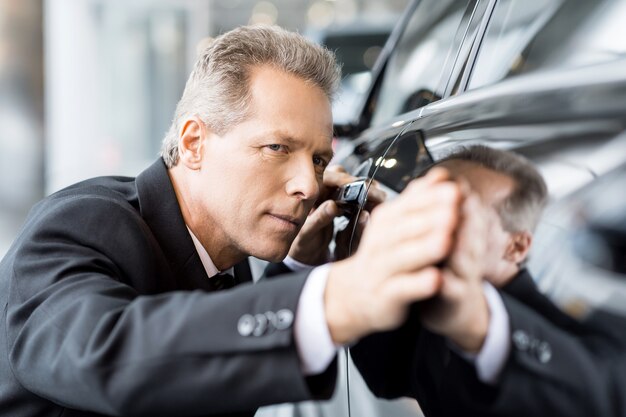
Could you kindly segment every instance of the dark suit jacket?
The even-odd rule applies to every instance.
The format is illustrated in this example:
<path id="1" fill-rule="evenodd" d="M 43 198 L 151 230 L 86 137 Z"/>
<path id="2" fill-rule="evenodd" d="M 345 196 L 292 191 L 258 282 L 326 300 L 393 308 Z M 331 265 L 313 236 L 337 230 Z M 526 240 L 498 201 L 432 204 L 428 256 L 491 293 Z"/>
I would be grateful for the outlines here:
<path id="1" fill-rule="evenodd" d="M 185 224 L 163 161 L 159 160 L 136 178 L 102 177 L 76 184 L 45 199 L 33 208 L 17 240 L 0 264 L 0 416 L 89 416 L 102 415 L 193 416 L 239 412 L 250 416 L 259 405 L 330 397 L 335 384 L 334 365 L 326 374 L 313 378 L 303 378 L 294 341 L 292 321 L 306 275 L 298 274 L 257 283 L 244 283 L 228 291 L 213 292 Z M 259 332 L 249 332 L 258 318 L 269 318 Z"/>
<path id="2" fill-rule="evenodd" d="M 501 382 L 494 387 L 482 383 L 477 377 L 474 366 L 451 350 L 444 339 L 422 328 L 419 321 L 419 307 L 415 306 L 406 324 L 397 330 L 367 337 L 350 350 L 352 357 L 373 393 L 384 398 L 412 397 L 417 399 L 426 416 L 626 416 L 622 400 L 626 379 L 626 351 L 614 337 L 602 329 L 579 322 L 564 313 L 539 292 L 527 271 L 522 271 L 504 290 L 503 299 L 510 315 L 512 344 L 512 351 L 501 376 Z M 621 381 L 620 386 L 614 384 L 616 380 Z"/>

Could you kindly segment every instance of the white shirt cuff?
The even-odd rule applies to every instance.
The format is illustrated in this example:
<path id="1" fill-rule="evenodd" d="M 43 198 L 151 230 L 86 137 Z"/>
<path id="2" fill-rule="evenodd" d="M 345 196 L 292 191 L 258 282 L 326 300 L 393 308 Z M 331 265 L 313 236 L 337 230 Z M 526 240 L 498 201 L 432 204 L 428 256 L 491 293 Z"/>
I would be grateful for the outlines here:
<path id="1" fill-rule="evenodd" d="M 300 262 L 289 256 L 287 256 L 283 261 L 283 262 L 290 270 L 294 272 L 298 272 L 312 270 L 315 266 L 310 265 Z"/>
<path id="2" fill-rule="evenodd" d="M 297 309 L 295 324 L 295 341 L 303 372 L 306 375 L 315 375 L 324 372 L 337 353 L 338 347 L 332 341 L 326 320 L 324 305 L 324 292 L 329 271 L 330 265 L 324 265 L 314 269 L 308 277 L 301 293 Z"/>
<path id="3" fill-rule="evenodd" d="M 484 294 L 490 311 L 490 321 L 487 335 L 482 348 L 475 358 L 475 362 L 478 378 L 483 382 L 487 384 L 495 385 L 498 381 L 499 376 L 505 365 L 511 349 L 510 328 L 509 317 L 500 294 L 491 284 L 484 282 L 483 287 Z"/>

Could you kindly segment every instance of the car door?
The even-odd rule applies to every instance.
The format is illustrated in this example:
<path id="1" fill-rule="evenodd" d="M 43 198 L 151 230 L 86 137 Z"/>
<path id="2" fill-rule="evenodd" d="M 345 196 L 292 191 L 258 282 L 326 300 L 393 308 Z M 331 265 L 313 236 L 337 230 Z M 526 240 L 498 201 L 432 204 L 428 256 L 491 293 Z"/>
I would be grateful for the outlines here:
<path id="1" fill-rule="evenodd" d="M 447 96 L 446 89 L 454 71 L 459 72 L 457 63 L 466 59 L 479 28 L 481 20 L 487 10 L 488 0 L 416 0 L 411 3 L 389 38 L 372 71 L 373 75 L 369 88 L 361 104 L 355 120 L 347 125 L 336 126 L 339 137 L 354 138 L 367 129 L 383 125 L 400 115 L 408 113 Z"/>
<path id="2" fill-rule="evenodd" d="M 593 180 L 596 174 L 589 160 L 595 160 L 596 155 L 610 153 L 613 159 L 624 160 L 623 141 L 615 136 L 624 131 L 626 104 L 623 53 L 623 42 L 609 43 L 620 36 L 598 36 L 617 28 L 623 2 L 613 1 L 508 1 L 488 2 L 486 14 L 480 19 L 476 37 L 466 38 L 460 49 L 447 81 L 438 87 L 446 100 L 433 100 L 416 110 L 402 111 L 401 103 L 407 98 L 399 91 L 386 97 L 397 99 L 397 105 L 376 119 L 377 107 L 387 102 L 375 89 L 384 87 L 383 83 L 373 87 L 375 100 L 370 101 L 370 126 L 359 139 L 357 147 L 380 150 L 380 156 L 372 158 L 376 167 L 371 178 L 397 191 L 402 189 L 410 176 L 419 174 L 420 170 L 402 169 L 396 156 L 406 152 L 401 146 L 400 138 L 414 138 L 418 143 L 417 149 L 424 145 L 436 159 L 458 145 L 478 143 L 516 150 L 537 163 L 547 179 L 554 199 L 559 199 Z M 541 230 L 537 234 L 548 237 L 537 242 L 545 258 L 564 247 Z M 549 280 L 550 274 L 542 272 L 538 274 L 555 291 L 563 293 L 565 286 L 573 287 L 560 270 L 559 279 Z M 600 293 L 605 301 L 608 286 L 601 286 L 597 280 L 592 292 L 589 285 L 581 286 L 588 293 Z M 358 407 L 365 397 L 354 387 L 351 391 L 352 408 Z M 390 138 L 385 132 L 393 125 L 406 127 L 398 137 Z M 586 31 L 587 27 L 597 26 L 600 21 L 616 24 L 602 24 L 603 30 Z M 351 388 L 358 379 L 358 373 L 353 370 L 349 373 Z M 554 262 L 542 262 L 555 270 L 561 265 Z M 552 215 L 562 218 L 560 208 L 557 204 Z M 579 30 L 567 32 L 564 22 Z M 553 250 L 546 250 L 541 241 L 549 242 Z M 379 149 L 381 143 L 389 143 L 388 148 Z M 551 52 L 548 45 L 560 50 Z M 469 45 L 469 54 L 462 54 Z M 527 14 L 518 13 L 522 8 Z M 616 300 L 624 300 L 621 294 Z"/>
<path id="3" fill-rule="evenodd" d="M 425 142 L 435 159 L 448 152 L 451 147 L 476 143 L 514 150 L 529 158 L 536 164 L 546 180 L 552 204 L 545 211 L 536 233 L 528 266 L 543 290 L 564 308 L 583 305 L 584 294 L 608 292 L 599 285 L 578 284 L 571 274 L 563 274 L 565 245 L 553 243 L 566 240 L 568 225 L 559 201 L 626 160 L 623 136 L 626 123 L 626 72 L 626 45 L 623 41 L 623 27 L 621 23 L 626 15 L 625 3 L 620 0 L 499 0 L 488 10 L 489 18 L 456 84 L 447 100 L 425 107 L 414 127 L 423 131 Z M 585 304 L 601 304 L 598 297 Z"/>
<path id="4" fill-rule="evenodd" d="M 411 130 L 411 123 L 398 118 L 399 115 L 416 115 L 424 105 L 435 102 L 446 95 L 446 90 L 458 60 L 468 55 L 489 1 L 455 1 L 425 0 L 414 2 L 409 8 L 398 30 L 394 31 L 374 71 L 375 77 L 359 120 L 355 124 L 369 129 L 350 149 L 349 155 L 344 158 L 342 162 L 349 172 L 365 179 L 365 194 L 374 178 L 379 179 L 379 186 L 385 190 L 391 198 L 404 187 L 409 180 L 432 162 L 419 131 Z M 371 394 L 347 355 L 341 358 L 342 369 L 337 397 L 346 399 L 344 405 L 347 415 L 372 416 L 418 416 L 422 414 L 416 400 L 379 401 Z M 345 232 L 355 237 L 354 230 L 362 205 L 351 216 Z M 349 251 L 356 250 L 357 245 L 354 239 L 349 244 Z"/>

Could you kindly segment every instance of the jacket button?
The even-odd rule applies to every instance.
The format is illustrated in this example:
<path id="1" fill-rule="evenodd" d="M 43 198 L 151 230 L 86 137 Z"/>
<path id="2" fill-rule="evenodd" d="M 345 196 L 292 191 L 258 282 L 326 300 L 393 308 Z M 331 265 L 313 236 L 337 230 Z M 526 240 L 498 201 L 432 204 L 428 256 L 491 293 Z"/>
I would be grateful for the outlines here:
<path id="1" fill-rule="evenodd" d="M 277 318 L 275 313 L 271 311 L 268 311 L 264 313 L 264 314 L 267 320 L 267 324 L 268 328 L 267 331 L 270 332 L 276 329 L 277 322 Z"/>
<path id="2" fill-rule="evenodd" d="M 249 336 L 254 332 L 256 322 L 255 317 L 249 314 L 244 314 L 246 315 L 241 316 L 238 322 L 237 328 L 240 335 L 245 337 Z"/>
<path id="3" fill-rule="evenodd" d="M 294 316 L 292 312 L 288 309 L 282 309 L 276 312 L 276 328 L 279 330 L 283 330 L 288 329 L 292 325 Z"/>
<path id="4" fill-rule="evenodd" d="M 551 348 L 549 344 L 549 343 L 545 342 L 545 341 L 540 343 L 537 347 L 536 352 L 538 360 L 542 363 L 547 363 L 551 360 L 552 354 Z"/>
<path id="5" fill-rule="evenodd" d="M 267 331 L 268 325 L 268 321 L 267 317 L 263 314 L 257 314 L 254 316 L 256 324 L 252 333 L 255 336 L 262 336 Z"/>
<path id="6" fill-rule="evenodd" d="M 513 333 L 512 338 L 513 342 L 516 348 L 521 351 L 525 351 L 529 349 L 530 345 L 530 340 L 529 335 L 525 332 L 521 330 L 517 330 Z"/>

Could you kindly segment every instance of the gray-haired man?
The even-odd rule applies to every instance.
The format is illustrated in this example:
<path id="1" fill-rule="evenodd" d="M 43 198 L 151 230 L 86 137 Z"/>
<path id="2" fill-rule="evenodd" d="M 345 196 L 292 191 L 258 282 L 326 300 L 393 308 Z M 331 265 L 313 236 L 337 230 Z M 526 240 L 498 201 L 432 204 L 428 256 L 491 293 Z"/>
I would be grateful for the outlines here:
<path id="1" fill-rule="evenodd" d="M 135 178 L 106 177 L 89 180 L 57 192 L 34 207 L 22 231 L 0 265 L 0 410 L 10 416 L 46 416 L 147 415 L 198 416 L 242 412 L 249 416 L 260 405 L 330 396 L 334 385 L 336 347 L 371 333 L 400 326 L 412 302 L 434 295 L 442 281 L 440 271 L 432 266 L 448 255 L 465 197 L 442 169 L 413 184 L 394 202 L 382 205 L 373 213 L 359 250 L 352 258 L 312 270 L 251 285 L 247 266 L 248 255 L 271 261 L 282 261 L 306 220 L 337 212 L 332 202 L 320 204 L 324 189 L 352 180 L 349 176 L 336 171 L 323 175 L 331 156 L 332 124 L 330 102 L 340 77 L 332 54 L 297 35 L 274 27 L 242 27 L 216 38 L 195 64 L 163 146 L 162 158 Z M 400 218 L 418 218 L 424 222 L 409 223 L 399 234 L 385 233 Z"/>

